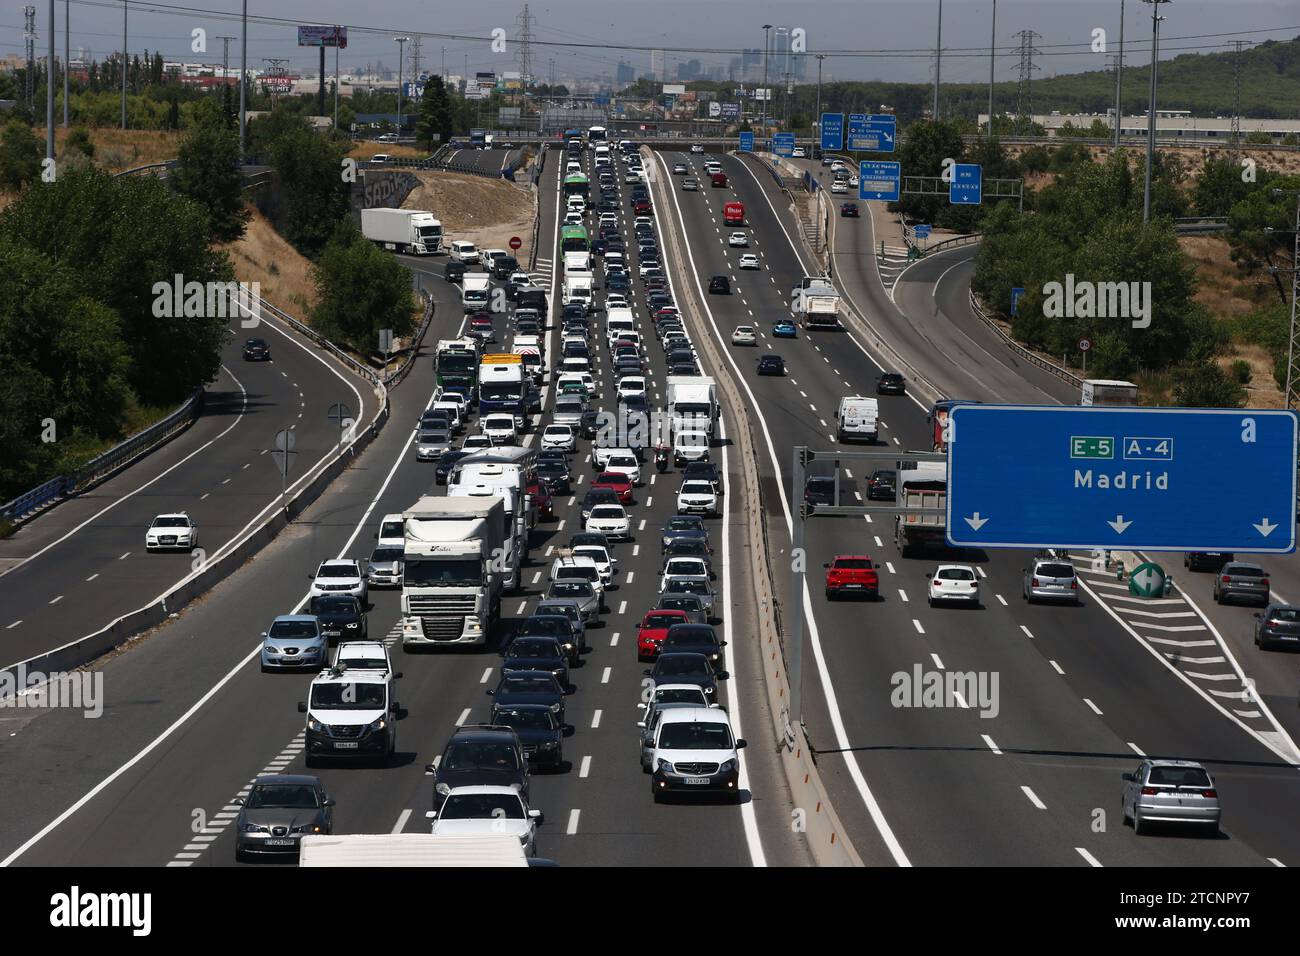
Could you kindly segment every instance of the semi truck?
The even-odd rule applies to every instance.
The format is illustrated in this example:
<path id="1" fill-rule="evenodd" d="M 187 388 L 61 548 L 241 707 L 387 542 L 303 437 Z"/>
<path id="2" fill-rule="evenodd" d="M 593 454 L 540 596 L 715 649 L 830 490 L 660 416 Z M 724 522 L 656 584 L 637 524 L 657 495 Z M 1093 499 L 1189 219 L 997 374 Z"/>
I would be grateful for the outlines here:
<path id="1" fill-rule="evenodd" d="M 537 451 L 528 446 L 506 445 L 475 452 L 458 461 L 449 476 L 449 486 L 464 484 L 486 485 L 500 489 L 507 489 L 516 494 L 524 507 L 520 513 L 523 517 L 525 530 L 530 532 L 537 526 L 536 504 L 527 492 L 529 484 L 536 479 Z M 522 543 L 524 560 L 528 557 L 529 544 L 526 536 Z"/>
<path id="2" fill-rule="evenodd" d="M 521 841 L 514 834 L 450 835 L 423 833 L 305 835 L 300 842 L 299 867 L 525 867 L 530 864 Z"/>
<path id="3" fill-rule="evenodd" d="M 428 211 L 393 208 L 362 209 L 361 216 L 362 232 L 365 237 L 386 249 L 419 255 L 432 255 L 442 251 L 443 225 Z"/>
<path id="4" fill-rule="evenodd" d="M 526 389 L 524 380 L 522 356 L 510 353 L 494 353 L 482 356 L 478 370 L 479 386 L 479 410 L 480 416 L 495 412 L 509 413 L 515 416 L 516 429 L 522 429 L 526 418 Z"/>
<path id="5" fill-rule="evenodd" d="M 1134 406 L 1138 404 L 1138 385 L 1126 381 L 1112 380 L 1084 380 L 1082 384 L 1080 406 Z"/>
<path id="6" fill-rule="evenodd" d="M 521 495 L 512 487 L 485 483 L 474 483 L 467 480 L 448 488 L 448 499 L 474 499 L 481 500 L 498 499 L 502 502 L 501 546 L 491 559 L 493 571 L 500 575 L 503 591 L 516 592 L 521 584 L 521 568 L 527 554 L 526 544 L 528 536 L 526 510 L 528 497 Z"/>
<path id="7" fill-rule="evenodd" d="M 667 413 L 673 435 L 680 431 L 704 431 L 713 438 L 718 415 L 718 406 L 715 381 L 710 376 L 668 376 L 666 380 Z"/>
<path id="8" fill-rule="evenodd" d="M 896 502 L 904 508 L 933 508 L 944 509 L 946 505 L 947 462 L 899 461 L 896 482 Z M 901 511 L 896 515 L 895 542 L 902 557 L 911 558 L 917 550 L 946 547 L 946 514 L 918 514 Z"/>
<path id="9" fill-rule="evenodd" d="M 839 327 L 840 295 L 828 281 L 824 280 L 797 289 L 791 304 L 791 310 L 794 317 L 806 329 L 834 329 Z"/>
<path id="10" fill-rule="evenodd" d="M 500 602 L 506 579 L 500 558 L 505 549 L 506 507 L 503 498 L 423 496 L 403 514 L 402 646 L 484 645 L 500 613 Z"/>
<path id="11" fill-rule="evenodd" d="M 471 395 L 478 382 L 479 350 L 479 342 L 477 338 L 466 337 L 458 339 L 439 340 L 435 351 L 435 370 L 437 386 L 441 389 L 452 387 L 464 387 L 470 389 Z"/>

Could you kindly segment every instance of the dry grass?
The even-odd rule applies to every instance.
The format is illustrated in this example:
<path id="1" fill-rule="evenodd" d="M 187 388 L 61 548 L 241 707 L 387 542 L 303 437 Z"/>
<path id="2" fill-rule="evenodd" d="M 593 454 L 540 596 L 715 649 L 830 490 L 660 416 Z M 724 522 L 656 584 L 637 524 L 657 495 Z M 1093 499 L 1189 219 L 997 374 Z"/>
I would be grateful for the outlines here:
<path id="1" fill-rule="evenodd" d="M 1234 361 L 1241 360 L 1247 361 L 1251 368 L 1252 378 L 1251 382 L 1245 386 L 1248 393 L 1245 407 L 1256 408 L 1284 408 L 1285 404 L 1282 389 L 1278 387 L 1273 375 L 1274 364 L 1270 356 L 1263 348 L 1253 345 L 1238 345 L 1233 347 L 1232 354 L 1219 359 L 1219 364 L 1225 373 L 1231 373 L 1231 366 Z"/>
<path id="2" fill-rule="evenodd" d="M 429 154 L 425 151 L 412 146 L 393 143 L 378 143 L 371 141 L 357 141 L 353 146 L 348 155 L 355 158 L 368 160 L 375 155 L 380 153 L 403 158 L 422 159 L 428 158 Z"/>
<path id="3" fill-rule="evenodd" d="M 523 241 L 520 249 L 514 253 L 520 262 L 526 263 L 531 252 L 534 206 L 531 185 L 514 183 L 504 180 L 439 171 L 415 171 L 423 185 L 411 193 L 403 204 L 405 208 L 430 210 L 441 221 L 447 238 L 474 242 L 480 248 L 508 248 L 508 240 L 516 235 Z"/>
<path id="4" fill-rule="evenodd" d="M 222 248 L 229 253 L 238 281 L 260 282 L 262 297 L 302 321 L 307 322 L 310 310 L 317 302 L 316 290 L 310 278 L 310 263 L 273 229 L 268 220 L 254 209 L 243 238 Z"/>
<path id="5" fill-rule="evenodd" d="M 136 167 L 176 159 L 182 135 L 174 132 L 147 130 L 124 130 L 109 128 L 90 128 L 88 132 L 96 150 L 95 163 L 113 173 Z M 69 132 L 58 126 L 55 131 L 56 153 L 61 155 L 63 142 Z M 35 131 L 39 139 L 44 143 L 45 127 L 39 127 Z"/>
<path id="6" fill-rule="evenodd" d="M 1250 291 L 1251 284 L 1242 282 L 1235 264 L 1230 257 L 1230 248 L 1227 240 L 1218 236 L 1190 235 L 1179 237 L 1178 242 L 1183 252 L 1195 266 L 1198 285 L 1195 301 L 1202 303 L 1214 314 L 1220 316 L 1234 316 L 1247 313 L 1256 308 L 1254 295 Z"/>

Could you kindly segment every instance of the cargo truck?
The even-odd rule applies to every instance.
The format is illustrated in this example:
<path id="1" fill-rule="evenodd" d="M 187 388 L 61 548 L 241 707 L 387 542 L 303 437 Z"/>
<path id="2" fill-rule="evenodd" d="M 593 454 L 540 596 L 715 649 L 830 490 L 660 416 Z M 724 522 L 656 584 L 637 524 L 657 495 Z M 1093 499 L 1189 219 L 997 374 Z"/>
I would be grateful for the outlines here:
<path id="1" fill-rule="evenodd" d="M 667 415 L 674 435 L 680 431 L 704 431 L 713 438 L 718 415 L 718 406 L 715 381 L 709 376 L 667 376 L 666 383 Z"/>
<path id="2" fill-rule="evenodd" d="M 519 838 L 512 834 L 450 835 L 423 833 L 305 835 L 300 840 L 299 867 L 525 867 L 529 865 L 527 855 Z"/>
<path id="3" fill-rule="evenodd" d="M 1111 380 L 1084 380 L 1082 385 L 1080 406 L 1136 406 L 1138 402 L 1138 386 L 1127 381 Z"/>
<path id="4" fill-rule="evenodd" d="M 510 353 L 495 353 L 482 356 L 479 368 L 479 412 L 481 416 L 495 412 L 512 414 L 515 418 L 516 430 L 522 430 L 526 419 L 526 389 L 524 380 L 522 356 Z"/>
<path id="5" fill-rule="evenodd" d="M 907 508 L 946 508 L 947 462 L 900 462 L 897 474 L 896 503 Z M 946 547 L 946 518 L 944 514 L 912 514 L 900 512 L 896 515 L 895 542 L 903 558 L 913 557 L 917 550 Z"/>
<path id="6" fill-rule="evenodd" d="M 723 217 L 724 225 L 729 226 L 741 226 L 745 225 L 745 211 L 743 203 L 735 201 L 724 203 L 723 210 Z"/>
<path id="7" fill-rule="evenodd" d="M 512 353 L 521 357 L 525 372 L 534 384 L 540 384 L 543 376 L 542 351 L 543 343 L 539 336 L 533 335 L 515 335 L 512 345 Z"/>
<path id="8" fill-rule="evenodd" d="M 791 304 L 791 310 L 794 317 L 806 329 L 834 329 L 839 327 L 840 295 L 828 281 L 823 280 L 797 289 Z"/>
<path id="9" fill-rule="evenodd" d="M 491 291 L 491 278 L 489 274 L 485 273 L 466 273 L 462 280 L 462 300 L 463 308 L 466 313 L 489 310 L 489 299 Z"/>
<path id="10" fill-rule="evenodd" d="M 492 570 L 500 575 L 502 590 L 514 593 L 521 585 L 521 567 L 527 556 L 528 529 L 526 523 L 528 502 L 532 496 L 523 496 L 512 487 L 486 483 L 473 483 L 467 479 L 455 485 L 448 485 L 448 499 L 499 499 L 502 503 L 501 546 L 492 559 Z"/>
<path id="11" fill-rule="evenodd" d="M 480 359 L 478 339 L 469 337 L 459 339 L 439 340 L 435 351 L 435 365 L 436 381 L 439 388 L 460 387 L 468 388 L 471 396 L 478 380 L 478 368 Z"/>
<path id="12" fill-rule="evenodd" d="M 361 216 L 362 232 L 365 237 L 383 248 L 403 253 L 430 255 L 441 252 L 443 232 L 442 224 L 428 211 L 393 208 L 362 209 Z"/>
<path id="13" fill-rule="evenodd" d="M 500 602 L 506 579 L 500 558 L 505 548 L 506 509 L 503 498 L 423 496 L 403 514 L 404 532 L 401 609 L 403 646 L 484 645 L 500 613 Z"/>

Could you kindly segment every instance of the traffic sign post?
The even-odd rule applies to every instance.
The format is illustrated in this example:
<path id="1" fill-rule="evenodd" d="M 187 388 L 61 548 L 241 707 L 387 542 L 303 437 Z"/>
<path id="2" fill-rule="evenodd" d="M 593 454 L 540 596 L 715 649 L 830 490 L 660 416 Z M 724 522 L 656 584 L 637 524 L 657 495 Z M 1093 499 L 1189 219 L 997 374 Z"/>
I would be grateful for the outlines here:
<path id="1" fill-rule="evenodd" d="M 282 486 L 281 499 L 285 498 L 287 490 L 287 476 L 289 472 L 290 456 L 296 454 L 294 450 L 295 442 L 295 436 L 291 426 L 277 432 L 274 439 L 271 454 L 276 461 L 282 476 Z M 284 505 L 287 509 L 287 500 Z"/>
<path id="2" fill-rule="evenodd" d="M 511 250 L 516 251 L 521 247 L 522 241 L 520 237 L 516 236 L 512 236 L 508 243 Z"/>
<path id="3" fill-rule="evenodd" d="M 853 144 L 866 136 L 868 117 L 864 114 L 850 114 L 847 121 L 846 148 L 851 151 L 855 148 Z"/>
<path id="4" fill-rule="evenodd" d="M 859 199 L 897 202 L 900 196 L 901 166 L 899 162 L 877 161 L 861 161 L 859 165 Z"/>
<path id="5" fill-rule="evenodd" d="M 982 167 L 977 164 L 954 164 L 952 168 L 953 174 L 949 189 L 949 200 L 951 204 L 964 204 L 979 205 L 982 201 Z"/>
<path id="6" fill-rule="evenodd" d="M 1082 355 L 1082 371 L 1086 374 L 1086 363 L 1087 353 L 1092 347 L 1091 339 L 1083 338 L 1078 341 L 1078 348 Z"/>
<path id="7" fill-rule="evenodd" d="M 340 403 L 336 403 L 330 406 L 328 413 L 329 420 L 338 422 L 340 435 L 339 436 L 339 448 L 342 449 L 344 438 L 344 432 L 348 425 L 352 423 L 351 412 L 347 405 Z"/>
<path id="8" fill-rule="evenodd" d="M 820 147 L 823 152 L 827 150 L 836 151 L 843 151 L 844 127 L 844 113 L 823 113 L 821 117 L 820 136 Z"/>
<path id="9" fill-rule="evenodd" d="M 786 157 L 792 156 L 795 145 L 795 133 L 777 133 L 772 135 L 772 152 L 776 155 Z"/>
<path id="10" fill-rule="evenodd" d="M 915 239 L 921 240 L 925 240 L 925 247 L 928 247 L 928 239 L 931 233 L 931 226 L 928 224 L 917 224 L 913 229 L 913 235 Z"/>
<path id="11" fill-rule="evenodd" d="M 1147 562 L 1139 565 L 1131 572 L 1129 579 L 1129 590 L 1132 595 L 1144 598 L 1157 598 L 1165 595 L 1167 578 L 1163 569 L 1155 563 Z"/>
<path id="12" fill-rule="evenodd" d="M 754 144 L 754 133 L 751 131 L 743 131 L 739 133 L 739 140 L 738 151 L 743 152 L 753 152 Z"/>
<path id="13" fill-rule="evenodd" d="M 1018 314 L 1018 301 L 1020 297 L 1024 295 L 1025 289 L 1022 287 L 1013 287 L 1011 290 L 1011 304 L 1010 313 L 1013 317 Z"/>
<path id="14" fill-rule="evenodd" d="M 958 404 L 948 417 L 947 539 L 956 547 L 1102 549 L 1291 553 L 1296 548 L 1297 416 L 1290 410 L 1067 407 Z M 1227 493 L 1208 476 L 1230 474 L 1235 486 Z"/>

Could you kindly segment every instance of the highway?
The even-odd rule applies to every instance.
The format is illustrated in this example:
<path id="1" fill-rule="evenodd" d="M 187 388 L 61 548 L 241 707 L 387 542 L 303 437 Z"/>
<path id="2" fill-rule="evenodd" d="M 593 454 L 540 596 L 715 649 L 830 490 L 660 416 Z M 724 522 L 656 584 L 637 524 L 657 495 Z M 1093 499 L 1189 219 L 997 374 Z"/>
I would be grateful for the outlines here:
<path id="1" fill-rule="evenodd" d="M 258 772 L 302 771 L 303 718 L 295 706 L 305 695 L 310 675 L 260 674 L 256 661 L 259 634 L 274 616 L 302 606 L 310 573 L 325 556 L 366 557 L 380 515 L 405 508 L 433 488 L 432 465 L 417 463 L 410 445 L 416 420 L 433 390 L 432 345 L 463 326 L 457 289 L 435 280 L 436 316 L 414 371 L 391 393 L 393 419 L 360 458 L 278 539 L 210 594 L 136 646 L 104 664 L 107 704 L 100 720 L 61 709 L 18 722 L 0 745 L 0 782 L 14 795 L 0 830 L 0 859 L 21 865 L 88 864 L 211 866 L 234 864 L 231 802 Z M 648 477 L 631 508 L 637 529 L 635 540 L 618 546 L 620 585 L 609 595 L 610 613 L 589 633 L 593 649 L 573 675 L 578 691 L 566 703 L 572 732 L 564 741 L 567 772 L 534 777 L 531 803 L 547 815 L 539 835 L 539 853 L 566 865 L 806 865 L 806 854 L 789 826 L 789 805 L 769 746 L 770 718 L 761 712 L 757 648 L 743 640 L 753 609 L 731 553 L 729 526 L 745 503 L 730 499 L 727 516 L 714 522 L 713 543 L 722 553 L 718 584 L 725 601 L 720 629 L 731 642 L 726 702 L 743 735 L 748 734 L 741 805 L 654 804 L 634 753 L 643 665 L 635 661 L 635 624 L 654 601 L 659 572 L 657 528 L 675 511 L 672 475 Z M 432 796 L 425 765 L 436 757 L 456 724 L 486 719 L 498 658 L 490 652 L 408 654 L 392 644 L 402 707 L 397 758 L 390 766 L 330 766 L 316 771 L 336 800 L 336 832 L 420 831 Z M 543 590 L 549 551 L 565 542 L 579 520 L 576 505 L 558 496 L 555 522 L 538 524 L 523 593 L 505 602 L 502 639 Z M 398 592 L 374 590 L 368 620 L 370 636 L 393 638 L 398 620 Z M 543 178 L 541 235 L 556 237 L 559 163 Z M 613 408 L 612 384 L 602 346 L 595 347 L 603 408 Z M 574 459 L 577 496 L 592 477 L 581 450 Z M 648 338 L 656 382 L 664 372 L 651 329 Z M 552 325 L 548 358 L 554 360 L 557 333 Z M 638 294 L 638 320 L 646 317 Z"/>
<path id="2" fill-rule="evenodd" d="M 507 167 L 518 164 L 521 154 L 520 149 L 504 149 L 459 149 L 451 151 L 445 161 L 450 165 L 468 165 L 499 176 Z"/>
<path id="3" fill-rule="evenodd" d="M 297 436 L 288 484 L 296 485 L 318 462 L 330 456 L 339 442 L 339 424 L 327 418 L 331 404 L 344 403 L 358 423 L 368 423 L 378 409 L 371 385 L 266 314 L 256 328 L 243 329 L 239 320 L 231 321 L 231 338 L 223 350 L 221 372 L 209 387 L 203 413 L 189 429 L 103 483 L 29 521 L 0 543 L 0 664 L 16 663 L 94 632 L 120 616 L 149 603 L 268 514 L 281 494 L 282 476 L 269 450 L 277 430 L 288 428 Z M 198 525 L 200 553 L 146 553 L 145 532 L 157 514 L 185 510 Z M 241 348 L 248 337 L 263 337 L 272 348 L 270 362 L 244 362 Z"/>
<path id="4" fill-rule="evenodd" d="M 1237 865 L 1300 860 L 1300 843 L 1281 808 L 1300 796 L 1300 781 L 1246 724 L 1231 719 L 1117 626 L 1111 613 L 1089 594 L 1081 608 L 1024 607 L 1019 595 L 1025 553 L 941 555 L 978 566 L 984 598 L 981 610 L 930 609 L 925 602 L 925 575 L 939 560 L 902 560 L 893 545 L 886 514 L 871 519 L 812 518 L 808 534 L 809 639 L 816 661 L 805 667 L 806 717 L 824 778 L 859 850 L 869 862 L 926 865 Z M 794 444 L 829 448 L 832 415 L 843 394 L 873 394 L 879 359 L 841 332 L 774 341 L 768 334 L 772 320 L 789 316 L 789 291 L 804 273 L 783 194 L 752 158 L 721 157 L 731 188 L 682 192 L 668 170 L 682 161 L 703 181 L 699 155 L 659 152 L 660 180 L 671 180 L 674 222 L 688 239 L 702 299 L 708 303 L 707 329 L 731 356 L 755 410 L 755 433 L 768 454 L 762 477 L 764 507 L 773 540 L 789 551 L 789 468 Z M 1138 753 L 1182 756 L 1207 761 L 1225 799 L 1225 838 L 1218 840 L 1135 839 L 1118 814 L 1121 772 L 1135 768 Z M 886 316 L 860 294 L 854 297 L 873 324 L 888 319 L 890 343 L 943 384 L 968 379 L 960 397 L 989 400 L 982 376 L 1020 396 L 1025 391 L 1003 363 L 980 347 L 965 350 L 958 361 L 901 315 Z M 891 675 L 910 674 L 916 664 L 927 670 L 996 673 L 1001 686 L 998 712 L 982 718 L 977 706 L 914 710 L 891 705 Z M 817 577 L 822 563 L 838 553 L 869 553 L 882 567 L 882 602 L 865 606 L 823 601 Z M 927 407 L 911 398 L 881 397 L 882 436 L 892 449 L 930 449 Z M 721 222 L 721 203 L 734 197 L 744 202 L 761 271 L 738 271 Z M 741 323 L 755 323 L 762 334 L 758 351 L 779 351 L 788 363 L 786 378 L 755 376 L 755 350 L 730 346 L 730 329 Z M 732 277 L 732 296 L 707 296 L 702 287 L 714 273 Z M 792 612 L 787 574 L 778 573 L 786 628 Z M 845 486 L 861 491 L 864 474 L 851 468 Z"/>

